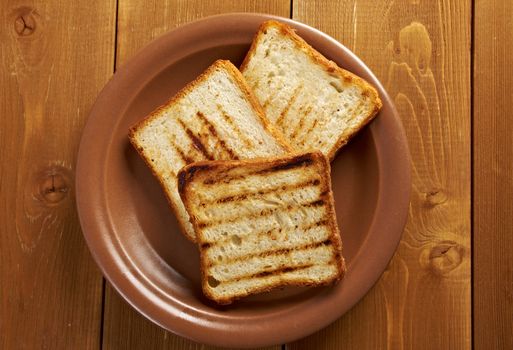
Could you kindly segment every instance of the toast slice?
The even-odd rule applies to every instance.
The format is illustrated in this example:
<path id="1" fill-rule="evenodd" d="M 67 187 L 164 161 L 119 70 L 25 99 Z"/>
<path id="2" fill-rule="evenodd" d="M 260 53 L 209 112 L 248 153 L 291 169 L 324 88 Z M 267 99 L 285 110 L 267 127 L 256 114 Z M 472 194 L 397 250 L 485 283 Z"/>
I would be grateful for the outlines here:
<path id="1" fill-rule="evenodd" d="M 129 134 L 130 141 L 140 154 L 160 182 L 175 213 L 185 235 L 195 242 L 194 231 L 179 195 L 177 184 L 177 173 L 183 166 L 196 161 L 220 159 L 239 159 L 280 155 L 289 152 L 291 148 L 279 133 L 269 123 L 264 113 L 247 86 L 240 72 L 228 61 L 218 60 L 195 80 L 186 86 L 164 105 L 160 107 L 130 129 Z"/>
<path id="2" fill-rule="evenodd" d="M 190 164 L 179 172 L 179 192 L 195 228 L 201 258 L 202 288 L 205 295 L 220 304 L 228 304 L 237 299 L 253 294 L 288 285 L 312 286 L 325 285 L 340 279 L 345 271 L 345 264 L 341 253 L 342 245 L 336 219 L 330 179 L 330 167 L 328 159 L 319 152 L 273 158 L 236 161 L 207 161 Z"/>
<path id="3" fill-rule="evenodd" d="M 301 151 L 320 150 L 332 160 L 341 147 L 364 126 L 372 120 L 382 106 L 381 101 L 375 88 L 359 77 L 339 67 L 333 62 L 327 59 L 314 49 L 295 33 L 292 28 L 282 23 L 270 20 L 262 24 L 240 69 L 244 76 L 265 110 L 267 117 L 278 128 L 294 147 Z"/>

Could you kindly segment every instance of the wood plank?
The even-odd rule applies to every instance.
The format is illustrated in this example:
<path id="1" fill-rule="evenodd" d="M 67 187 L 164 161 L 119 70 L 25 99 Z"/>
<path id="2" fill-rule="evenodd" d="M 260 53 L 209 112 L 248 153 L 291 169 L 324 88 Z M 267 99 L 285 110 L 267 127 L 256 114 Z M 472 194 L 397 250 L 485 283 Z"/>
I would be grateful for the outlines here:
<path id="1" fill-rule="evenodd" d="M 346 1 L 294 0 L 293 18 L 312 25 L 335 37 L 362 58 L 378 76 L 395 102 L 406 130 L 412 157 L 413 186 L 408 223 L 397 253 L 380 281 L 356 307 L 334 324 L 312 336 L 288 346 L 293 349 L 404 349 L 464 349 L 471 347 L 470 161 L 470 27 L 471 5 L 469 0 L 451 1 L 360 0 Z"/>
<path id="2" fill-rule="evenodd" d="M 289 17 L 290 13 L 290 0 L 275 0 L 269 1 L 247 0 L 243 1 L 233 0 L 212 0 L 204 1 L 200 0 L 156 1 L 145 2 L 130 0 L 119 0 L 118 33 L 117 64 L 121 63 L 131 56 L 138 50 L 155 38 L 172 29 L 186 23 L 208 16 L 231 12 L 253 12 L 266 13 Z"/>
<path id="3" fill-rule="evenodd" d="M 510 251 L 513 246 L 513 236 L 510 231 L 513 226 L 513 146 L 510 139 L 513 131 L 513 118 L 511 110 L 513 75 L 513 22 L 513 2 L 504 0 L 484 1 L 475 2 L 474 57 L 474 93 L 473 139 L 474 151 L 473 165 L 474 183 L 474 265 L 474 339 L 475 349 L 513 349 L 513 337 L 511 333 L 513 325 L 513 256 Z"/>
<path id="4" fill-rule="evenodd" d="M 75 160 L 82 129 L 89 110 L 97 95 L 112 73 L 114 57 L 115 1 L 62 2 L 37 0 L 32 2 L 4 1 L 0 4 L 1 21 L 0 116 L 0 222 L 0 349 L 99 349 L 102 295 L 102 277 L 91 257 L 82 237 L 75 207 L 74 188 Z"/>
<path id="5" fill-rule="evenodd" d="M 190 1 L 186 0 L 172 1 L 147 1 L 119 0 L 117 63 L 118 66 L 151 40 L 173 28 L 196 19 L 211 15 L 228 12 L 256 12 L 269 13 L 288 17 L 290 12 L 290 2 L 286 0 L 276 0 L 263 2 L 256 0 L 244 1 L 228 0 Z M 215 348 L 195 343 L 166 331 L 149 321 L 139 314 L 124 301 L 111 286 L 107 284 L 105 304 L 104 332 L 103 343 L 105 349 L 209 349 Z M 279 346 L 271 349 L 279 349 Z"/>

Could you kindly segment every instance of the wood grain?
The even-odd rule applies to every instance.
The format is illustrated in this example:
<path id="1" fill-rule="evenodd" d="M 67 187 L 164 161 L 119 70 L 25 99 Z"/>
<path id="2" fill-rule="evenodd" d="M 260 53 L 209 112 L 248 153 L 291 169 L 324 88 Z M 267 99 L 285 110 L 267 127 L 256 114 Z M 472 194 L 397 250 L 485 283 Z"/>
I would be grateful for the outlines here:
<path id="1" fill-rule="evenodd" d="M 216 0 L 207 2 L 199 0 L 190 1 L 186 0 L 172 1 L 147 1 L 119 0 L 117 48 L 117 67 L 143 46 L 158 36 L 182 24 L 207 16 L 227 12 L 260 12 L 274 14 L 288 17 L 290 12 L 290 2 L 286 0 L 261 1 L 255 0 L 245 1 L 229 0 L 231 1 Z M 105 299 L 104 333 L 103 340 L 104 349 L 215 349 L 215 348 L 195 343 L 166 331 L 150 322 L 134 310 L 107 284 Z M 279 349 L 279 346 L 271 349 Z"/>
<path id="2" fill-rule="evenodd" d="M 513 98 L 513 46 L 513 2 L 504 0 L 475 2 L 474 56 L 474 125 L 473 129 L 474 161 L 473 165 L 474 183 L 474 320 L 474 339 L 475 349 L 513 349 L 513 255 L 511 251 L 513 244 L 513 236 L 510 231 L 513 226 L 513 145 L 510 140 L 513 129 L 513 119 L 511 105 Z"/>
<path id="3" fill-rule="evenodd" d="M 289 17 L 290 11 L 290 0 L 274 0 L 270 1 L 248 0 L 211 0 L 207 1 L 195 0 L 154 1 L 146 2 L 130 0 L 119 0 L 117 62 L 118 64 L 130 57 L 139 49 L 160 35 L 176 27 L 194 20 L 213 15 L 231 12 L 255 12 L 266 13 Z"/>
<path id="4" fill-rule="evenodd" d="M 333 36 L 351 49 L 365 61 L 384 84 L 395 103 L 406 130 L 412 157 L 412 176 L 413 184 L 409 218 L 399 249 L 381 280 L 357 306 L 337 322 L 317 334 L 287 346 L 293 349 L 411 349 L 465 349 L 471 346 L 471 301 L 470 278 L 471 274 L 470 223 L 470 27 L 471 5 L 469 1 L 414 1 L 370 0 L 344 1 L 294 0 L 293 18 L 312 25 Z"/>
<path id="5" fill-rule="evenodd" d="M 0 222 L 0 349 L 94 349 L 99 347 L 102 296 L 101 275 L 92 260 L 82 237 L 75 208 L 74 187 L 75 160 L 81 132 L 89 109 L 97 94 L 111 75 L 114 57 L 115 1 L 66 2 L 50 1 L 3 1 L 0 5 L 1 16 L 0 121 Z"/>

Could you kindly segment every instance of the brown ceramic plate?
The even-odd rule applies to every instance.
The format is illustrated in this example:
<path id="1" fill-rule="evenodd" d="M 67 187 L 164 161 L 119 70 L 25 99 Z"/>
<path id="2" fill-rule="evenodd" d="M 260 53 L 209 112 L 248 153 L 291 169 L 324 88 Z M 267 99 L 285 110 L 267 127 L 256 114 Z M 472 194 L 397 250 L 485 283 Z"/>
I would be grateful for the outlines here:
<path id="1" fill-rule="evenodd" d="M 337 214 L 344 244 L 344 252 L 348 265 L 347 275 L 337 286 L 322 288 L 291 288 L 251 297 L 227 307 L 218 307 L 203 297 L 200 286 L 199 259 L 197 248 L 181 234 L 160 187 L 146 166 L 128 142 L 127 133 L 129 127 L 165 101 L 217 59 L 222 58 L 240 64 L 259 25 L 272 16 L 256 14 L 231 14 L 207 18 L 176 29 L 155 40 L 119 69 L 100 94 L 92 110 L 83 134 L 78 157 L 76 185 L 78 210 L 84 234 L 91 251 L 106 277 L 124 298 L 143 315 L 170 331 L 202 343 L 238 347 L 253 347 L 288 342 L 305 336 L 326 326 L 341 316 L 365 295 L 385 269 L 397 246 L 406 220 L 410 188 L 409 154 L 404 132 L 390 98 L 374 75 L 355 55 L 335 40 L 315 29 L 289 19 L 277 18 L 296 28 L 299 34 L 318 50 L 341 66 L 365 78 L 377 87 L 385 104 L 377 119 L 342 150 L 331 167 Z"/>

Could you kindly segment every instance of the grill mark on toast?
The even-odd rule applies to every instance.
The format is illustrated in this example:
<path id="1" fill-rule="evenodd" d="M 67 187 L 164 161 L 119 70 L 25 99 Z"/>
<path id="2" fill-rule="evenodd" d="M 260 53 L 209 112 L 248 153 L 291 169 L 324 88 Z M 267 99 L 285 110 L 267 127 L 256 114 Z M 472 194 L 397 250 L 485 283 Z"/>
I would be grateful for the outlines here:
<path id="1" fill-rule="evenodd" d="M 300 116 L 299 118 L 299 122 L 298 123 L 294 129 L 290 136 L 291 139 L 295 139 L 297 135 L 298 132 L 304 128 L 304 123 L 305 119 Z"/>
<path id="2" fill-rule="evenodd" d="M 303 155 L 296 157 L 285 163 L 272 166 L 272 167 L 255 172 L 255 174 L 267 174 L 273 172 L 283 171 L 301 167 L 303 166 L 307 167 L 313 164 L 314 160 L 308 155 Z"/>
<path id="3" fill-rule="evenodd" d="M 287 115 L 289 110 L 297 98 L 301 89 L 303 88 L 303 85 L 299 85 L 293 92 L 286 105 L 283 109 L 278 117 L 275 122 L 276 125 L 282 127 L 282 123 Z"/>
<path id="4" fill-rule="evenodd" d="M 243 179 L 254 174 L 255 173 L 247 173 L 249 174 L 230 176 L 224 176 L 222 177 L 208 178 L 203 181 L 204 186 L 205 185 L 212 185 L 216 184 L 220 182 L 226 184 L 236 180 Z"/>
<path id="5" fill-rule="evenodd" d="M 314 130 L 318 122 L 318 121 L 319 120 L 315 119 L 312 124 L 308 129 L 306 132 L 306 136 L 307 135 Z"/>
<path id="6" fill-rule="evenodd" d="M 293 190 L 304 188 L 308 186 L 317 186 L 321 183 L 319 179 L 309 179 L 309 180 L 294 184 L 288 185 L 279 186 L 268 188 L 264 190 L 254 191 L 228 196 L 222 197 L 212 201 L 207 202 L 203 202 L 204 206 L 211 204 L 217 204 L 235 202 L 242 201 L 249 198 L 256 197 L 270 193 L 282 193 Z"/>
<path id="7" fill-rule="evenodd" d="M 227 113 L 222 107 L 222 106 L 218 104 L 217 107 L 222 116 L 224 120 L 233 130 L 239 139 L 245 144 L 248 149 L 252 149 L 253 145 L 250 139 L 246 137 L 246 136 L 234 122 L 232 117 L 229 115 Z"/>
<path id="8" fill-rule="evenodd" d="M 318 137 L 312 138 L 311 136 L 316 134 L 310 134 L 315 128 L 319 130 L 323 130 L 323 127 L 327 124 L 330 119 L 331 121 L 331 115 L 327 116 L 325 112 L 320 115 L 317 113 L 314 120 L 308 130 L 300 134 L 296 139 L 295 142 L 304 148 L 305 144 L 317 146 L 322 146 L 316 143 L 318 141 Z"/>
<path id="9" fill-rule="evenodd" d="M 319 227 L 323 227 L 328 226 L 329 222 L 328 218 L 325 217 L 312 223 L 301 226 L 293 226 L 286 230 L 284 230 L 280 227 L 254 233 L 247 234 L 243 235 L 237 235 L 242 239 L 251 236 L 255 236 L 259 238 L 265 238 L 263 237 L 271 236 L 278 233 L 283 234 L 287 234 L 295 230 L 306 231 Z M 216 246 L 225 244 L 230 241 L 231 241 L 231 237 L 221 240 L 209 241 L 202 243 L 201 248 L 207 250 Z"/>
<path id="10" fill-rule="evenodd" d="M 319 140 L 318 136 L 313 139 L 309 139 L 310 132 L 306 132 L 303 136 L 301 141 L 298 142 L 300 146 L 305 146 L 305 144 L 307 144 L 316 146 L 320 146 L 325 143 L 323 142 L 320 144 L 317 143 Z M 358 102 L 358 103 L 353 109 L 349 118 L 346 119 L 350 120 L 354 120 L 355 115 L 357 115 L 356 111 L 357 111 L 364 105 L 366 101 L 363 100 Z M 317 125 L 317 129 L 322 130 L 331 119 L 331 114 L 330 116 L 326 118 L 322 118 L 321 122 Z M 310 142 L 306 143 L 308 139 Z M 313 126 L 312 129 L 313 131 Z"/>
<path id="11" fill-rule="evenodd" d="M 314 264 L 302 264 L 304 265 L 292 266 L 286 266 L 271 270 L 266 270 L 254 274 L 241 276 L 237 278 L 221 282 L 221 283 L 228 283 L 239 282 L 243 280 L 252 279 L 256 279 L 263 278 L 271 276 L 283 274 L 296 271 L 305 270 L 316 265 Z"/>
<path id="12" fill-rule="evenodd" d="M 231 159 L 235 160 L 239 160 L 239 158 L 232 149 L 227 146 L 225 141 L 221 139 L 219 139 L 219 143 L 224 150 L 230 155 Z"/>
<path id="13" fill-rule="evenodd" d="M 221 139 L 218 134 L 217 130 L 213 124 L 209 121 L 203 113 L 198 111 L 195 115 L 201 120 L 202 124 L 206 127 L 210 134 L 217 142 L 221 147 L 229 156 L 231 159 L 238 160 L 239 158 L 231 148 L 227 146 L 225 140 Z"/>
<path id="14" fill-rule="evenodd" d="M 222 266 L 230 263 L 247 260 L 257 257 L 258 258 L 263 258 L 271 256 L 288 255 L 294 251 L 300 251 L 313 250 L 322 246 L 327 246 L 334 245 L 330 238 L 329 238 L 322 241 L 300 245 L 288 248 L 281 248 L 272 250 L 268 250 L 263 252 L 250 254 L 229 259 L 223 260 L 224 263 L 218 264 L 211 262 L 208 265 L 208 267 L 212 267 L 220 265 Z"/>
<path id="15" fill-rule="evenodd" d="M 308 137 L 312 135 L 311 133 L 314 129 L 316 126 L 319 130 L 322 127 L 318 126 L 319 122 L 319 118 L 315 118 L 311 125 L 309 126 L 307 130 L 305 130 L 298 135 L 296 136 L 295 140 L 299 145 L 304 146 L 305 142 L 310 138 Z"/>
<path id="16" fill-rule="evenodd" d="M 256 175 L 267 175 L 265 174 L 276 172 L 294 169 L 304 166 L 306 168 L 312 165 L 314 161 L 309 154 L 296 156 L 285 163 L 280 164 L 267 168 L 249 172 L 244 174 L 236 175 L 228 176 L 230 175 L 223 176 L 222 178 L 216 177 L 208 178 L 202 181 L 204 185 L 211 185 L 216 184 L 220 182 L 227 184 L 233 181 L 242 179 Z"/>
<path id="17" fill-rule="evenodd" d="M 247 219 L 270 216 L 276 211 L 285 212 L 289 212 L 293 210 L 297 210 L 301 209 L 321 206 L 325 204 L 325 199 L 320 199 L 311 202 L 301 203 L 298 205 L 289 205 L 285 207 L 281 207 L 264 209 L 258 212 L 251 214 L 243 216 L 239 215 L 231 218 L 227 218 L 209 221 L 198 222 L 198 228 L 203 229 L 209 227 L 217 226 L 221 224 L 229 223 L 233 223 L 239 221 Z"/>
<path id="18" fill-rule="evenodd" d="M 306 122 L 308 116 L 311 112 L 313 108 L 312 106 L 308 106 L 306 109 L 299 114 L 299 120 L 296 126 L 290 136 L 291 139 L 295 139 L 300 131 L 303 130 L 305 122 Z"/>
<path id="19" fill-rule="evenodd" d="M 216 287 L 223 284 L 234 283 L 240 282 L 245 280 L 258 279 L 263 279 L 270 276 L 275 275 L 279 275 L 291 272 L 302 271 L 315 266 L 315 264 L 304 264 L 302 265 L 281 267 L 276 269 L 270 270 L 264 270 L 264 271 L 249 275 L 244 275 L 237 278 L 232 279 L 225 281 L 219 281 L 219 284 L 216 285 Z"/>
<path id="20" fill-rule="evenodd" d="M 177 152 L 179 156 L 185 164 L 186 165 L 191 163 L 194 162 L 194 159 L 186 155 L 184 151 L 176 144 L 174 137 L 170 137 L 169 140 L 171 147 Z"/>
<path id="21" fill-rule="evenodd" d="M 306 207 L 314 207 L 324 205 L 325 203 L 324 199 L 321 199 L 314 201 L 307 204 Z"/>
<path id="22" fill-rule="evenodd" d="M 199 151 L 206 159 L 210 160 L 214 160 L 214 157 L 210 154 L 201 140 L 198 136 L 194 134 L 194 132 L 189 129 L 181 119 L 178 119 L 179 124 L 181 125 L 189 139 L 190 139 L 195 149 Z"/>
<path id="23" fill-rule="evenodd" d="M 267 276 L 283 274 L 299 270 L 303 270 L 308 268 L 314 266 L 314 264 L 307 264 L 298 266 L 290 267 L 292 266 L 279 268 L 278 269 L 265 271 L 258 273 L 248 277 L 249 278 L 256 278 L 267 277 Z"/>
<path id="24" fill-rule="evenodd" d="M 301 134 L 296 136 L 295 140 L 301 144 L 302 145 L 304 145 L 304 143 L 308 137 L 315 129 L 319 121 L 318 119 L 314 119 L 314 120 L 308 129 Z"/>

